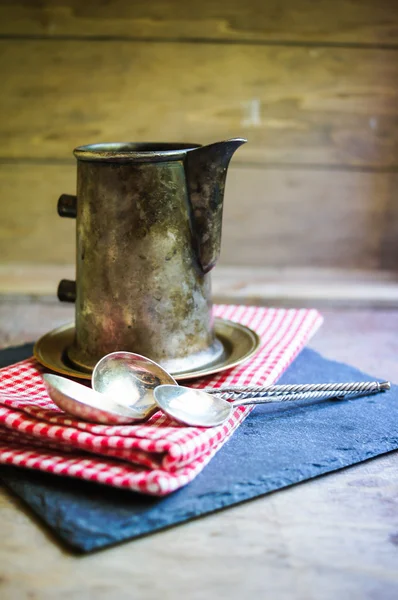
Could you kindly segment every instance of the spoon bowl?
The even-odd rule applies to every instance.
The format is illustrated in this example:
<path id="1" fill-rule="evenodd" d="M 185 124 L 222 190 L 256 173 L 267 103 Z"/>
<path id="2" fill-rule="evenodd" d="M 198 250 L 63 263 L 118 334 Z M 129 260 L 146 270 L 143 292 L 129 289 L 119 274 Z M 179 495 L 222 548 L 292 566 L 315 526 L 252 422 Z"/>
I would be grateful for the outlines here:
<path id="1" fill-rule="evenodd" d="M 148 417 L 159 409 L 154 397 L 154 390 L 157 386 L 166 384 L 174 387 L 178 385 L 174 378 L 157 363 L 141 355 L 129 352 L 121 351 L 109 354 L 102 358 L 95 366 L 92 376 L 92 386 L 95 391 L 115 398 L 122 405 L 133 409 L 140 414 L 143 419 Z"/>
<path id="2" fill-rule="evenodd" d="M 81 384 L 63 377 L 53 374 L 44 374 L 43 378 L 48 394 L 56 405 L 62 410 L 80 419 L 91 422 L 113 425 L 131 423 L 142 419 L 141 413 L 125 406 L 120 405 L 107 396 L 99 393 Z"/>
<path id="3" fill-rule="evenodd" d="M 230 417 L 234 407 L 232 404 L 216 395 L 210 394 L 202 390 L 180 386 L 176 387 L 171 385 L 160 385 L 154 391 L 154 398 L 159 408 L 169 416 L 175 420 L 186 425 L 204 427 L 212 427 L 223 424 Z"/>

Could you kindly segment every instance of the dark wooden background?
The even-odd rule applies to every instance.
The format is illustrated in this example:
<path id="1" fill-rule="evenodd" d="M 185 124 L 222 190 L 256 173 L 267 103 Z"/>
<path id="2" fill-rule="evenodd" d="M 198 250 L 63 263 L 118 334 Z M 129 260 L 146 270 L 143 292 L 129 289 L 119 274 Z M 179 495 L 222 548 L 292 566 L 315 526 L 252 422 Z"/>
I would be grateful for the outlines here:
<path id="1" fill-rule="evenodd" d="M 0 230 L 0 288 L 4 291 L 50 291 L 74 261 L 74 223 L 56 216 L 56 200 L 61 193 L 75 193 L 75 168 L 72 150 L 76 145 L 104 141 L 184 141 L 206 143 L 240 135 L 250 142 L 236 153 L 229 175 L 226 194 L 222 258 L 217 272 L 227 274 L 232 289 L 258 280 L 257 296 L 267 295 L 269 281 L 302 282 L 303 272 L 313 288 L 326 279 L 342 289 L 347 281 L 365 282 L 366 294 L 398 303 L 398 0 L 244 0 L 158 1 L 0 0 L 0 179 L 1 207 Z"/>

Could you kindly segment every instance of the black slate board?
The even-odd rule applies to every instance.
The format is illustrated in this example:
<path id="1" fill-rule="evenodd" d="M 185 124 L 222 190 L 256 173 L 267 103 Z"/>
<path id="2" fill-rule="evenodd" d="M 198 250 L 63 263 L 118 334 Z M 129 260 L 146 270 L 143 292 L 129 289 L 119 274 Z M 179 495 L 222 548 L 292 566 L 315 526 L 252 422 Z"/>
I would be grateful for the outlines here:
<path id="1" fill-rule="evenodd" d="M 317 476 L 346 467 L 398 448 L 398 386 L 393 386 L 391 391 L 376 396 L 341 402 L 332 401 L 301 404 L 258 406 L 196 479 L 186 487 L 165 498 L 160 499 L 80 481 L 12 467 L 0 466 L 0 478 L 15 493 L 74 551 L 88 552 L 154 532 Z M 347 365 L 327 360 L 311 349 L 304 349 L 281 379 L 279 383 L 307 383 L 368 380 L 375 379 Z M 4 365 L 29 356 L 32 347 L 24 346 L 19 349 L 10 349 L 0 352 L 0 364 Z"/>

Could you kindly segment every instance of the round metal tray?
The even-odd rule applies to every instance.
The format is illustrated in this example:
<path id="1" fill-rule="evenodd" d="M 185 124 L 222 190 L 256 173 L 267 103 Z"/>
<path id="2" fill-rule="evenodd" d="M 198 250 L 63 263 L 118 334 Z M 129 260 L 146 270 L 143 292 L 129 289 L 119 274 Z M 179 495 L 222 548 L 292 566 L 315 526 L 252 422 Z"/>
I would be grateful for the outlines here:
<path id="1" fill-rule="evenodd" d="M 241 364 L 255 354 L 260 344 L 260 338 L 253 330 L 241 324 L 216 317 L 214 325 L 215 335 L 223 345 L 225 351 L 220 359 L 204 367 L 187 372 L 169 373 L 178 381 L 186 380 L 214 374 Z M 51 331 L 39 339 L 34 346 L 34 355 L 37 361 L 47 368 L 57 373 L 79 379 L 91 379 L 91 373 L 80 371 L 67 360 L 66 350 L 73 342 L 75 328 L 73 324 L 67 324 Z"/>

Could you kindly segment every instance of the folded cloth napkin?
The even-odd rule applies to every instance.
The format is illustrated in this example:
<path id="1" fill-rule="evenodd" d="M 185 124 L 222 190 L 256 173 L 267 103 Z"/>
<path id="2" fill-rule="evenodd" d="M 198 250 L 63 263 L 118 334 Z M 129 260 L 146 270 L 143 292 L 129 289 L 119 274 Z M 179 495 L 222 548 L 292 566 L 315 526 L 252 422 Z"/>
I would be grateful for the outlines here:
<path id="1" fill-rule="evenodd" d="M 67 416 L 48 397 L 42 378 L 43 368 L 33 359 L 28 359 L 0 370 L 0 463 L 9 464 L 87 480 L 158 496 L 166 495 L 189 483 L 206 465 L 250 412 L 252 407 L 237 407 L 228 421 L 220 426 L 209 429 L 181 426 L 159 411 L 143 424 L 111 426 L 92 424 Z M 216 316 L 239 322 L 254 329 L 261 336 L 261 345 L 257 354 L 244 364 L 211 377 L 203 378 L 191 383 L 196 387 L 231 385 L 266 385 L 274 383 L 288 366 L 321 324 L 322 318 L 316 310 L 293 310 L 224 305 L 217 305 L 214 310 Z"/>

